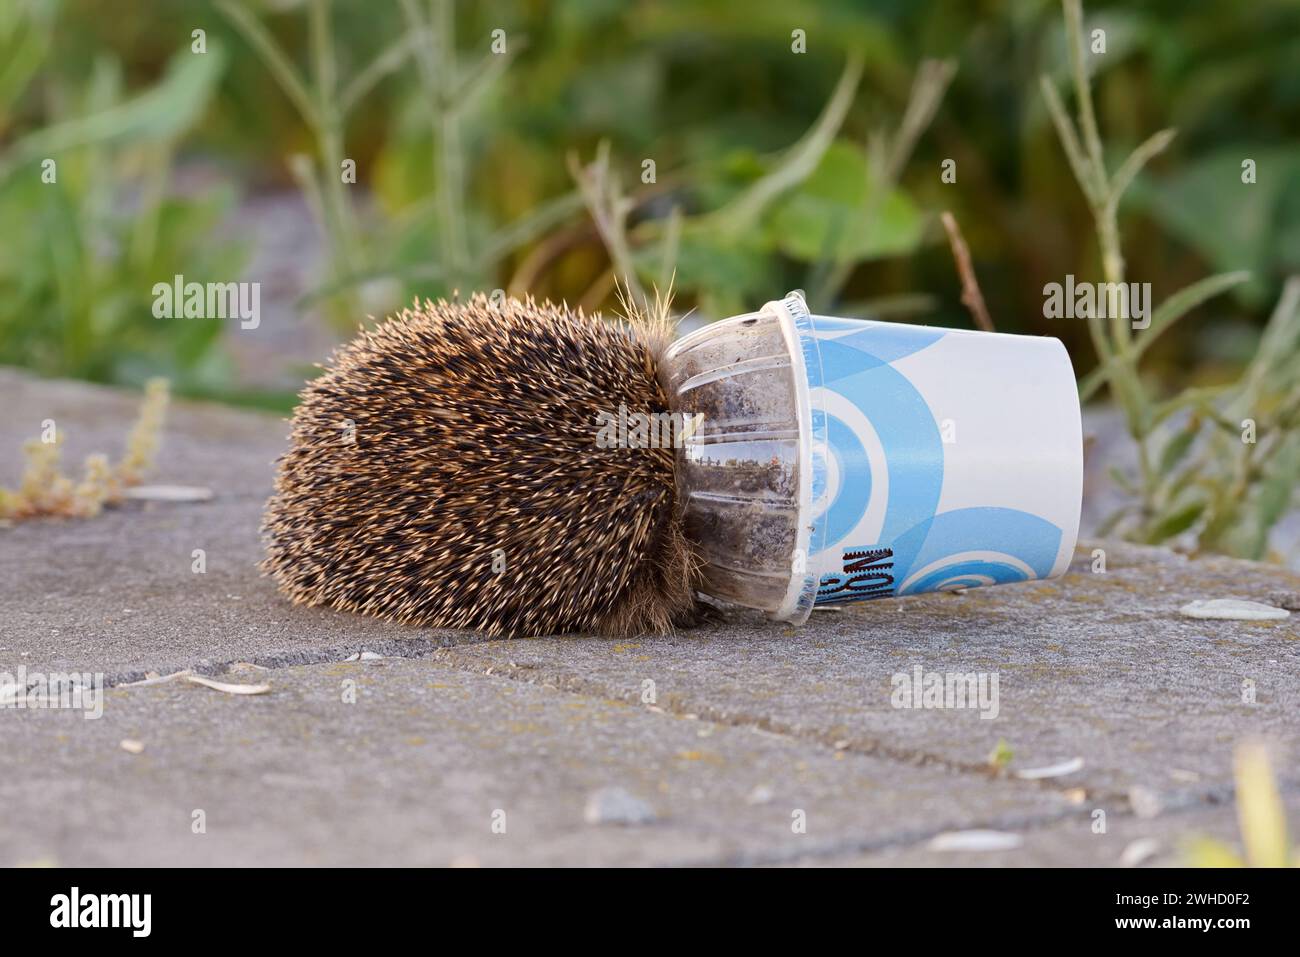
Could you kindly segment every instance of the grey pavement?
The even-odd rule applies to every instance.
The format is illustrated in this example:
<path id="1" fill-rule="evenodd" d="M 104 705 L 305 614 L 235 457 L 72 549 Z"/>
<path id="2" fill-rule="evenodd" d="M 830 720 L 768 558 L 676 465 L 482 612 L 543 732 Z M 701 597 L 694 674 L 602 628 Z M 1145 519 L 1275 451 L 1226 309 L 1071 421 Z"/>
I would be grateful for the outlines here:
<path id="1" fill-rule="evenodd" d="M 404 627 L 332 611 L 291 607 L 258 572 L 258 521 L 288 424 L 274 417 L 174 402 L 154 481 L 211 487 L 215 498 L 202 504 L 130 503 L 89 521 L 30 521 L 0 529 L 0 670 L 99 672 L 111 686 L 98 721 L 67 711 L 1 709 L 0 864 L 693 864 L 968 865 L 1115 864 L 1134 841 L 1150 839 L 1148 863 L 1181 863 L 1180 846 L 1199 833 L 1237 843 L 1231 769 L 1234 745 L 1256 735 L 1269 741 L 1293 823 L 1300 811 L 1300 617 L 1261 623 L 1183 619 L 1177 608 L 1194 598 L 1237 597 L 1266 601 L 1275 591 L 1300 591 L 1300 577 L 1282 568 L 1109 543 L 1082 545 L 1071 573 L 1057 581 L 910 598 L 818 613 L 800 631 L 737 611 L 718 624 L 668 637 L 617 641 L 591 636 L 489 642 L 474 634 Z M 0 371 L 0 484 L 18 481 L 20 444 L 52 417 L 64 432 L 69 471 L 89 452 L 118 453 L 139 399 L 128 393 Z M 976 673 L 998 679 L 995 708 L 895 708 L 894 675 Z M 655 817 L 646 823 L 589 822 L 583 811 L 595 792 L 619 787 Z M 269 694 L 237 697 L 179 681 L 125 688 L 127 682 L 188 668 L 234 683 L 267 682 Z M 997 852 L 932 851 L 935 835 L 973 828 L 1014 834 L 1018 847 Z M 1079 759 L 1079 769 L 1039 781 L 1019 773 Z M 1001 741 L 1013 755 L 999 771 L 987 759 Z M 205 550 L 207 573 L 192 572 L 193 549 Z M 1093 574 L 1093 548 L 1105 549 L 1106 572 Z"/>

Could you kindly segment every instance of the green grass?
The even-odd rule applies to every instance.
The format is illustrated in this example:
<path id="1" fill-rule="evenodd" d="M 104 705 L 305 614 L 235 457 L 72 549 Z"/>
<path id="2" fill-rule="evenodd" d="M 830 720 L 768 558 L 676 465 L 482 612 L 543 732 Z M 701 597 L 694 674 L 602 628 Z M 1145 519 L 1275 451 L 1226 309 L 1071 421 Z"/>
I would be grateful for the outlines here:
<path id="1" fill-rule="evenodd" d="M 1113 469 L 1113 478 L 1131 499 L 1103 525 L 1103 531 L 1152 545 L 1192 537 L 1199 549 L 1254 559 L 1267 557 L 1270 531 L 1289 509 L 1300 468 L 1300 278 L 1290 280 L 1247 367 L 1237 380 L 1213 389 L 1190 388 L 1162 399 L 1139 370 L 1139 362 L 1150 346 L 1197 305 L 1250 279 L 1249 272 L 1238 271 L 1200 279 L 1167 299 L 1152 312 L 1148 327 L 1136 330 L 1126 310 L 1116 310 L 1107 320 L 1094 314 L 1086 320 L 1100 366 L 1081 383 L 1081 399 L 1087 399 L 1104 383 L 1123 412 L 1138 455 L 1136 475 Z M 1069 117 L 1051 78 L 1043 76 L 1039 83 L 1068 161 L 1092 213 L 1104 283 L 1122 284 L 1128 279 L 1118 220 L 1123 195 L 1146 165 L 1172 143 L 1175 131 L 1166 128 L 1146 139 L 1111 172 L 1095 112 L 1081 0 L 1062 0 L 1077 117 Z M 1217 188 L 1234 189 L 1230 180 Z"/>

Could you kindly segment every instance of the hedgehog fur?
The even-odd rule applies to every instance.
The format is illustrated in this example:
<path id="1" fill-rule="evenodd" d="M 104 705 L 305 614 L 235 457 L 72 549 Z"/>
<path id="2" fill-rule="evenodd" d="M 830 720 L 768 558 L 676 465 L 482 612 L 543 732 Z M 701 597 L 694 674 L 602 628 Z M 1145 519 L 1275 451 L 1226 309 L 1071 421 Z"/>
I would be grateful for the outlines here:
<path id="1" fill-rule="evenodd" d="M 476 295 L 466 303 L 421 302 L 338 348 L 322 374 L 306 386 L 293 417 L 290 447 L 281 460 L 262 528 L 268 554 L 262 566 L 290 599 L 419 625 L 477 629 L 495 637 L 583 632 L 616 635 L 662 633 L 695 614 L 699 560 L 680 529 L 672 448 L 599 448 L 596 439 L 599 412 L 669 412 L 656 361 L 668 337 L 653 324 L 619 323 L 554 305 Z"/>

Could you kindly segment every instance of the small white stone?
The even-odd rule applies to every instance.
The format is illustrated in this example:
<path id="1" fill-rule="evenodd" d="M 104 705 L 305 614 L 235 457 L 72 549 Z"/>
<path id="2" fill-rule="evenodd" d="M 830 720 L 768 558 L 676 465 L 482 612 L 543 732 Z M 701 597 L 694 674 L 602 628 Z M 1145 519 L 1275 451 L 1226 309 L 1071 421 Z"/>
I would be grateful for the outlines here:
<path id="1" fill-rule="evenodd" d="M 606 787 L 593 792 L 588 798 L 584 811 L 584 818 L 587 823 L 595 825 L 604 824 L 637 825 L 651 823 L 656 820 L 656 814 L 649 804 L 620 787 Z"/>
<path id="2" fill-rule="evenodd" d="M 1290 611 L 1258 602 L 1236 599 L 1213 599 L 1209 600 L 1197 600 L 1183 606 L 1180 611 L 1184 616 L 1201 619 L 1246 620 L 1280 620 L 1289 617 Z"/>
<path id="3" fill-rule="evenodd" d="M 774 794 L 771 788 L 763 783 L 754 787 L 745 799 L 747 804 L 754 805 L 761 805 L 769 803 L 773 800 Z"/>
<path id="4" fill-rule="evenodd" d="M 1023 838 L 1018 834 L 988 830 L 968 830 L 963 831 L 939 833 L 929 843 L 929 850 L 939 852 L 964 852 L 1010 850 L 1023 846 Z"/>
<path id="5" fill-rule="evenodd" d="M 1121 854 L 1119 862 L 1122 867 L 1137 867 L 1158 854 L 1161 849 L 1160 843 L 1152 838 L 1140 838 L 1129 843 Z"/>
<path id="6" fill-rule="evenodd" d="M 141 485 L 127 488 L 122 493 L 124 498 L 149 501 L 198 502 L 211 500 L 214 496 L 211 488 L 173 485 Z"/>
<path id="7" fill-rule="evenodd" d="M 1163 802 L 1158 794 L 1149 788 L 1138 785 L 1131 788 L 1128 793 L 1130 804 L 1136 816 L 1145 819 L 1155 818 L 1163 811 Z"/>
<path id="8" fill-rule="evenodd" d="M 1084 766 L 1084 761 L 1080 756 L 1048 766 L 1030 769 L 1026 769 L 1015 772 L 1016 777 L 1025 780 L 1038 780 L 1065 776 L 1081 770 Z"/>

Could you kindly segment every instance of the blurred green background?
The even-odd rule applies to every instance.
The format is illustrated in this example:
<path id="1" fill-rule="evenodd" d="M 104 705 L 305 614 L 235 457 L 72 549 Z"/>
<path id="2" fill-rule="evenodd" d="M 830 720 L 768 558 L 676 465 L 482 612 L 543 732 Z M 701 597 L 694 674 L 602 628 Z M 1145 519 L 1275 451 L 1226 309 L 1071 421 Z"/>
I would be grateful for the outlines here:
<path id="1" fill-rule="evenodd" d="M 521 2 L 455 3 L 456 69 L 468 76 L 489 56 L 493 29 L 504 29 L 509 63 L 460 115 L 464 225 L 470 246 L 481 248 L 498 229 L 574 191 L 566 154 L 590 158 L 604 139 L 640 218 L 706 212 L 725 204 L 815 123 L 851 50 L 865 55 L 865 72 L 838 135 L 811 178 L 777 199 L 738 239 L 685 229 L 677 258 L 679 302 L 712 317 L 750 308 L 808 281 L 820 258 L 849 259 L 853 270 L 836 299 L 816 308 L 894 306 L 914 321 L 967 326 L 951 257 L 933 214 L 951 208 L 964 229 L 991 314 L 1000 330 L 1046 333 L 1066 338 L 1082 374 L 1092 361 L 1083 324 L 1042 318 L 1042 286 L 1070 274 L 1098 278 L 1098 260 L 1090 216 L 1050 124 L 1036 81 L 1040 71 L 1067 79 L 1061 8 L 1055 3 L 770 2 Z M 93 0 L 8 0 L 0 17 L 0 155 L 4 155 L 0 216 L 6 235 L 0 260 L 0 362 L 97 380 L 135 382 L 157 373 L 171 375 L 182 392 L 231 390 L 238 372 L 222 359 L 223 329 L 210 323 L 159 322 L 147 309 L 152 283 L 178 272 L 199 280 L 242 278 L 257 237 L 240 228 L 239 207 L 268 192 L 297 191 L 290 156 L 319 156 L 313 134 L 244 35 L 209 1 L 175 0 L 108 5 Z M 1209 272 L 1248 267 L 1256 278 L 1163 338 L 1146 367 L 1158 376 L 1202 378 L 1244 361 L 1287 272 L 1300 268 L 1300 5 L 1287 2 L 1091 4 L 1088 25 L 1107 30 L 1096 86 L 1098 112 L 1119 158 L 1156 128 L 1176 126 L 1180 135 L 1131 190 L 1121 216 L 1131 280 L 1151 281 L 1157 300 Z M 609 262 L 583 208 L 565 206 L 523 245 L 465 269 L 458 283 L 430 277 L 443 259 L 435 190 L 441 166 L 431 103 L 409 54 L 341 122 L 342 155 L 356 160 L 358 184 L 349 191 L 368 275 L 398 277 L 365 308 L 390 308 L 450 286 L 504 287 L 539 245 L 555 243 L 554 256 L 528 272 L 533 294 L 586 301 Z M 917 66 L 925 57 L 953 58 L 958 69 L 929 130 L 921 136 L 878 232 L 853 235 L 853 214 L 865 204 L 868 135 L 897 125 Z M 400 3 L 337 0 L 329 6 L 337 90 L 411 29 Z M 311 3 L 242 2 L 309 79 L 312 72 Z M 1259 163 L 1259 183 L 1248 191 L 1216 187 L 1237 180 L 1243 156 Z M 48 154 L 60 162 L 57 187 L 41 184 L 32 160 Z M 191 54 L 191 30 L 206 30 L 207 58 Z M 200 185 L 182 188 L 186 164 L 206 167 Z M 848 220 L 838 243 L 826 236 L 833 213 Z M 957 183 L 940 182 L 940 163 L 956 159 Z M 793 29 L 806 30 L 807 54 L 791 53 Z M 323 271 L 312 278 L 321 289 L 350 274 Z M 645 158 L 655 160 L 657 184 L 640 182 Z M 294 308 L 329 321 L 318 299 Z M 100 130 L 67 127 L 110 113 Z"/>
<path id="2" fill-rule="evenodd" d="M 310 366 L 369 315 L 381 316 L 419 297 L 498 288 L 602 308 L 615 304 L 614 277 L 629 269 L 647 289 L 675 274 L 678 306 L 701 322 L 754 308 L 794 287 L 806 289 L 814 310 L 969 328 L 971 322 L 938 213 L 950 209 L 963 229 L 996 329 L 1062 337 L 1081 377 L 1098 363 L 1085 321 L 1043 318 L 1045 283 L 1103 279 L 1096 228 L 1046 107 L 1038 76 L 1045 73 L 1075 111 L 1063 7 L 1054 0 L 950 3 L 877 0 L 491 2 L 328 0 L 4 0 L 0 15 L 0 362 L 49 374 L 131 385 L 165 374 L 179 393 L 286 410 Z M 1129 281 L 1151 282 L 1155 304 L 1211 273 L 1250 269 L 1251 279 L 1199 304 L 1142 354 L 1142 387 L 1154 395 L 1233 382 L 1249 367 L 1286 277 L 1300 267 L 1300 2 L 1108 3 L 1088 3 L 1086 30 L 1104 29 L 1106 53 L 1086 57 L 1110 170 L 1153 132 L 1174 126 L 1178 136 L 1137 175 L 1118 212 Z M 262 282 L 262 325 L 154 319 L 152 285 L 180 273 L 188 280 Z M 1157 434 L 1161 413 L 1124 401 L 1130 432 L 1172 468 L 1185 452 Z M 1148 531 L 1183 500 L 1178 488 L 1142 496 Z M 1294 382 L 1278 395 L 1290 430 Z M 1241 162 L 1255 160 L 1258 182 L 1241 185 Z M 57 182 L 42 182 L 42 162 L 56 160 Z M 341 181 L 343 161 L 355 161 L 356 183 Z M 942 182 L 944 160 L 955 160 L 956 183 Z M 792 51 L 792 31 L 803 31 L 807 52 Z"/>

